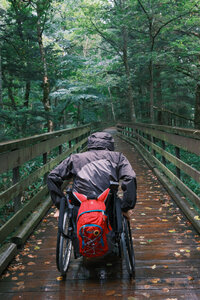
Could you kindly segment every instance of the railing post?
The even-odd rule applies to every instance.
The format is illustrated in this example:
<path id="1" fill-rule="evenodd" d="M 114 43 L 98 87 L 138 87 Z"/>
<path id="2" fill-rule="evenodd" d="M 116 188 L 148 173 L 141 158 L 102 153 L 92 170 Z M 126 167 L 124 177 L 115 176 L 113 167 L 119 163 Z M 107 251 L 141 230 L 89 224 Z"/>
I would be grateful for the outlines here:
<path id="1" fill-rule="evenodd" d="M 75 142 L 77 145 L 79 141 L 79 137 L 78 136 L 75 140 Z M 78 153 L 79 152 L 79 148 L 77 148 L 76 152 Z"/>
<path id="2" fill-rule="evenodd" d="M 135 129 L 136 135 L 136 139 L 139 143 L 139 135 L 138 137 L 139 133 L 137 128 Z"/>
<path id="3" fill-rule="evenodd" d="M 149 140 L 151 140 L 150 137 L 151 139 L 150 135 L 147 134 L 142 131 L 142 128 L 140 131 L 140 136 L 144 138 L 145 140 L 145 138 Z M 145 141 L 142 139 L 141 138 L 141 143 L 144 147 L 146 149 L 149 151 L 150 151 L 150 146 L 146 145 Z"/>
<path id="4" fill-rule="evenodd" d="M 162 140 L 161 143 L 162 141 L 162 147 L 164 151 L 166 147 L 165 143 L 166 142 Z M 166 160 L 164 156 L 162 156 L 162 161 L 165 166 L 166 164 Z"/>
<path id="5" fill-rule="evenodd" d="M 16 184 L 20 179 L 20 170 L 18 165 L 17 167 L 13 168 L 13 184 Z M 21 203 L 21 195 L 17 195 L 19 196 L 14 197 L 14 212 L 16 212 L 20 209 Z"/>
<path id="6" fill-rule="evenodd" d="M 145 133 L 143 133 L 143 137 L 150 141 L 151 142 L 152 142 L 151 137 L 149 134 L 146 134 L 146 138 L 145 135 Z M 145 144 L 145 142 L 143 142 L 143 146 L 146 148 L 147 148 L 147 149 L 150 153 L 150 146 Z M 145 147 L 145 146 L 146 146 L 147 147 Z"/>
<path id="7" fill-rule="evenodd" d="M 126 135 L 125 130 L 125 126 L 123 126 L 123 135 L 125 136 Z"/>
<path id="8" fill-rule="evenodd" d="M 180 148 L 176 147 L 175 148 L 175 154 L 178 159 L 180 159 Z M 176 175 L 180 180 L 181 175 L 180 170 L 177 166 L 176 168 Z"/>
<path id="9" fill-rule="evenodd" d="M 134 128 L 131 128 L 131 137 L 134 137 Z"/>
<path id="10" fill-rule="evenodd" d="M 47 162 L 47 152 L 43 153 L 43 164 L 44 166 Z M 43 179 L 45 185 L 47 181 L 47 179 L 48 173 L 45 173 Z"/>
<path id="11" fill-rule="evenodd" d="M 82 143 L 81 150 L 82 152 L 83 148 L 84 150 L 87 145 L 87 143 L 86 141 L 83 145 Z M 87 139 L 88 134 L 86 133 L 82 136 L 84 140 L 86 137 Z"/>
<path id="12" fill-rule="evenodd" d="M 155 145 L 156 143 L 156 139 L 153 135 L 152 140 L 152 141 Z M 156 152 L 153 148 L 152 151 L 152 152 L 155 157 L 156 157 Z"/>
<path id="13" fill-rule="evenodd" d="M 59 153 L 59 155 L 62 154 L 63 149 L 61 144 L 58 149 Z"/>

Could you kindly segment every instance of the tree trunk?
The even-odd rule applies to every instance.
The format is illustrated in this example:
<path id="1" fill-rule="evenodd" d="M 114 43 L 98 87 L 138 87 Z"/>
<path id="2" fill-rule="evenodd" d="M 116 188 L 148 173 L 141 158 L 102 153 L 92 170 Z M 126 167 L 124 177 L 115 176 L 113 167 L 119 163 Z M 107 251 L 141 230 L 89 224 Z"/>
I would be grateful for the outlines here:
<path id="1" fill-rule="evenodd" d="M 81 123 L 81 103 L 78 103 L 77 108 L 77 125 L 78 127 Z"/>
<path id="2" fill-rule="evenodd" d="M 195 105 L 195 109 L 194 122 L 194 126 L 196 129 L 200 129 L 200 83 L 198 83 L 196 87 L 196 91 L 195 96 L 196 96 L 195 99 L 196 97 Z"/>
<path id="3" fill-rule="evenodd" d="M 115 111 L 114 110 L 114 106 L 112 100 L 112 96 L 111 91 L 109 86 L 108 89 L 108 90 L 110 97 L 111 109 L 114 122 L 116 122 Z"/>
<path id="4" fill-rule="evenodd" d="M 128 37 L 127 28 L 123 27 L 122 31 L 123 41 L 123 61 L 125 69 L 127 81 L 128 100 L 129 110 L 129 117 L 131 122 L 136 122 L 135 108 L 134 103 L 133 91 L 131 81 L 130 71 L 128 59 L 127 49 Z"/>
<path id="5" fill-rule="evenodd" d="M 151 57 L 149 65 L 150 81 L 150 118 L 152 123 L 154 123 L 155 119 L 154 121 L 154 91 L 153 84 L 154 86 L 153 70 L 153 61 Z"/>
<path id="6" fill-rule="evenodd" d="M 85 39 L 83 43 L 83 54 L 84 58 L 86 58 L 88 53 L 89 43 L 89 39 L 85 34 Z"/>
<path id="7" fill-rule="evenodd" d="M 37 12 L 37 18 L 38 16 L 37 25 L 37 33 L 38 41 L 40 52 L 43 70 L 43 100 L 42 100 L 44 107 L 45 111 L 48 113 L 47 118 L 47 122 L 48 132 L 54 131 L 53 130 L 53 122 L 50 117 L 49 114 L 50 110 L 51 112 L 50 98 L 49 100 L 50 87 L 48 77 L 47 66 L 45 52 L 42 37 L 42 29 L 40 21 L 40 12 L 38 7 Z"/>
<path id="8" fill-rule="evenodd" d="M 26 84 L 25 92 L 24 101 L 24 106 L 28 108 L 29 104 L 30 87 L 31 85 L 30 81 L 27 81 Z"/>
<path id="9" fill-rule="evenodd" d="M 157 120 L 158 124 L 161 125 L 163 124 L 162 113 L 162 107 L 163 103 L 162 94 L 162 88 L 161 75 L 160 77 L 161 71 L 160 66 L 158 66 L 157 69 L 157 81 L 158 79 L 157 84 L 157 107 L 158 105 Z"/>
<path id="10" fill-rule="evenodd" d="M 14 110 L 17 110 L 15 101 L 12 90 L 12 81 L 10 81 L 8 85 L 8 95 L 11 101 L 12 107 Z"/>
<path id="11" fill-rule="evenodd" d="M 11 103 L 13 110 L 15 110 L 17 113 L 17 108 L 14 97 L 12 89 L 12 81 L 11 79 L 8 83 L 8 95 L 11 101 Z M 15 122 L 13 123 L 17 131 L 17 132 L 21 132 L 20 124 L 19 123 L 18 119 L 15 119 Z"/>
<path id="12" fill-rule="evenodd" d="M 137 116 L 138 119 L 141 120 L 143 116 L 142 101 L 139 101 L 139 108 Z M 138 89 L 138 99 L 141 100 L 142 100 L 143 94 L 142 90 L 142 86 L 139 84 Z"/>
<path id="13" fill-rule="evenodd" d="M 1 51 L 0 53 L 0 109 L 3 109 L 3 96 L 1 95 L 3 95 L 2 80 L 2 75 L 1 60 Z"/>

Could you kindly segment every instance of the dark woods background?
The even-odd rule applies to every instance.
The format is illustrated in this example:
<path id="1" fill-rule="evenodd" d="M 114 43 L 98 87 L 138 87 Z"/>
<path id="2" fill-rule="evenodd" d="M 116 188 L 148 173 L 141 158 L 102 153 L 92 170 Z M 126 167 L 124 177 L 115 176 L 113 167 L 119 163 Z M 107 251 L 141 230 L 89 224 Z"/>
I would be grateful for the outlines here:
<path id="1" fill-rule="evenodd" d="M 185 127 L 200 129 L 200 6 L 199 1 L 191 0 L 178 1 L 174 0 L 157 1 L 141 0 L 71 0 L 67 1 L 45 0 L 3 0 L 0 5 L 0 140 L 3 141 L 98 121 L 102 122 L 131 121 L 143 122 Z"/>

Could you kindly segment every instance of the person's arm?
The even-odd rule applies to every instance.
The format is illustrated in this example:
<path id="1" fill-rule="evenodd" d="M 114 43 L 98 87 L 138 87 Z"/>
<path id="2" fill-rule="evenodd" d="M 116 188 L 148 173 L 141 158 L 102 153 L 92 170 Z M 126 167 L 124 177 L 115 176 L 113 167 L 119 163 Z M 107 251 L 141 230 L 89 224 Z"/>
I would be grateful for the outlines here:
<path id="1" fill-rule="evenodd" d="M 125 213 L 134 208 L 135 204 L 136 204 L 137 194 L 136 192 L 137 190 L 136 175 L 131 166 L 127 158 L 121 153 L 119 162 L 118 169 L 119 180 L 123 180 L 121 185 L 123 192 L 123 197 L 121 205 L 122 211 L 123 212 Z M 127 218 L 129 214 L 127 214 Z"/>
<path id="2" fill-rule="evenodd" d="M 72 162 L 72 158 L 71 156 L 66 159 L 53 170 L 52 170 L 48 176 L 47 181 L 48 188 L 50 192 L 52 200 L 56 207 L 59 209 L 60 203 L 60 199 L 65 196 L 64 195 L 61 189 L 64 180 L 70 179 L 72 176 L 72 168 L 73 164 Z"/>

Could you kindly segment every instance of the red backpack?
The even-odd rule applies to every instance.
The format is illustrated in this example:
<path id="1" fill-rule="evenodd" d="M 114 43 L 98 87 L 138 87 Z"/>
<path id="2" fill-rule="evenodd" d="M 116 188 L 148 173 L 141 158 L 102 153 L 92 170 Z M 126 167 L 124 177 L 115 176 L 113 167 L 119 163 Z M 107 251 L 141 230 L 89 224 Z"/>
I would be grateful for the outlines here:
<path id="1" fill-rule="evenodd" d="M 112 230 L 111 226 L 110 226 L 108 218 L 105 212 L 106 210 L 105 201 L 109 193 L 110 189 L 106 189 L 97 199 L 89 199 L 84 195 L 74 192 L 74 195 L 78 198 L 81 203 L 78 213 L 77 220 L 77 235 L 79 242 L 79 251 L 81 255 L 88 257 L 98 257 L 103 255 L 108 252 L 108 247 L 107 236 L 108 232 Z"/>

